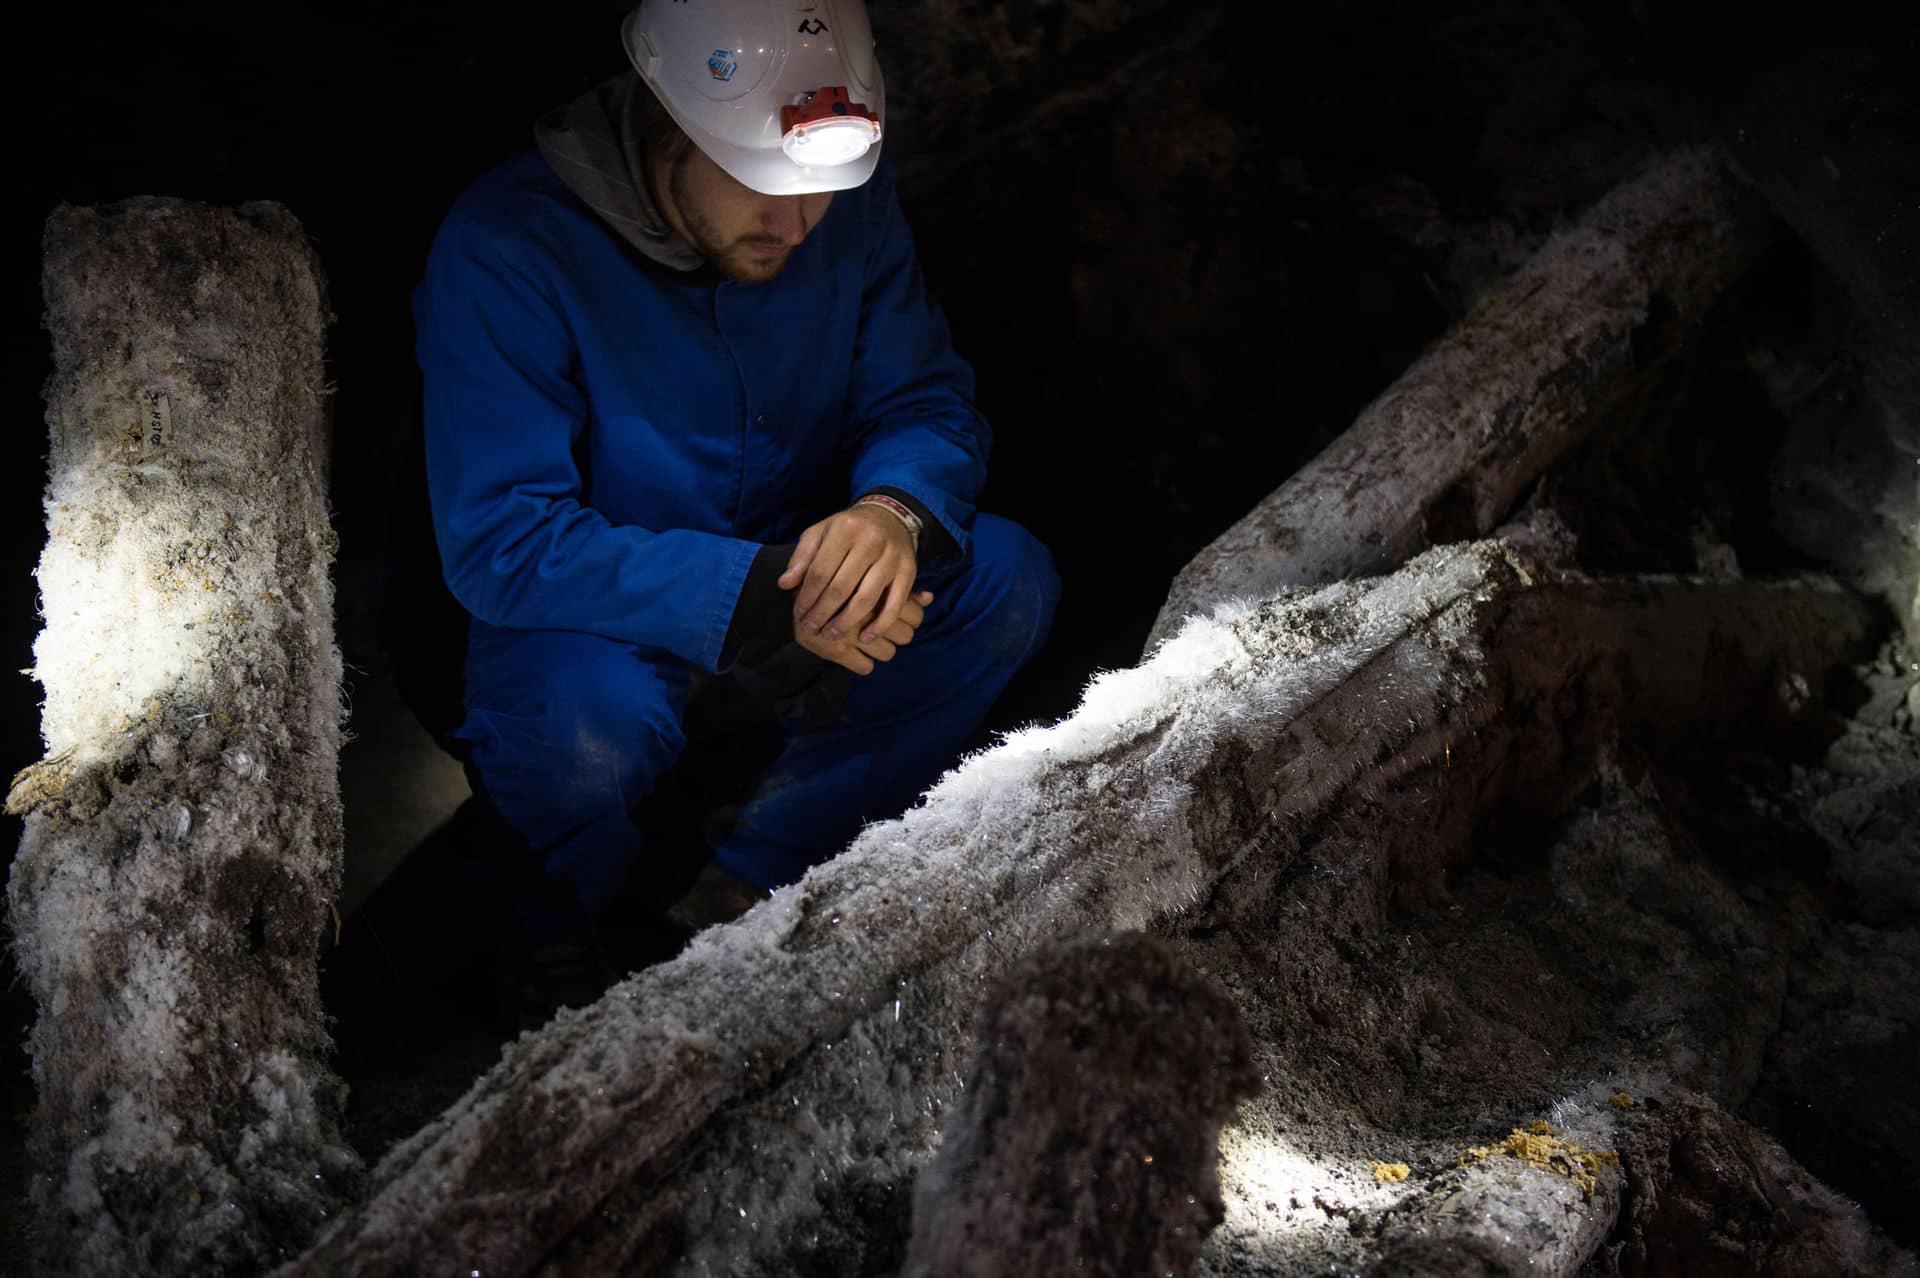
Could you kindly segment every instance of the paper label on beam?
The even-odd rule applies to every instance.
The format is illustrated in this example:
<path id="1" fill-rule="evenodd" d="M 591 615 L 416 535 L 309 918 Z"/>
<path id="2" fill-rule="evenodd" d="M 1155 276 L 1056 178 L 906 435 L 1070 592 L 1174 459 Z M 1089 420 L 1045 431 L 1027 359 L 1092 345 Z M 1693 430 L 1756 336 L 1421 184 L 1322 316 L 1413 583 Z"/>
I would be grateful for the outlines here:
<path id="1" fill-rule="evenodd" d="M 134 459 L 141 462 L 156 460 L 171 450 L 174 440 L 174 427 L 169 396 L 162 390 L 150 389 L 136 394 L 139 419 L 139 434 Z"/>

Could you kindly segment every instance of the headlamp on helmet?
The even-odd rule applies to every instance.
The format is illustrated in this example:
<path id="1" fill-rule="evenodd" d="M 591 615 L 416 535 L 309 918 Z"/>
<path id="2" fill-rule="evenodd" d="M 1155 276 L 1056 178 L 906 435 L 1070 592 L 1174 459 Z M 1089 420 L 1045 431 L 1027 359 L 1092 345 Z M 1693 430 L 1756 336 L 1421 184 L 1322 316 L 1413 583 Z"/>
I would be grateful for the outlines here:
<path id="1" fill-rule="evenodd" d="M 782 149 L 795 163 L 811 168 L 828 168 L 850 163 L 862 157 L 882 137 L 879 121 L 866 106 L 851 101 L 845 86 L 828 86 L 803 95 L 799 103 L 781 107 Z"/>

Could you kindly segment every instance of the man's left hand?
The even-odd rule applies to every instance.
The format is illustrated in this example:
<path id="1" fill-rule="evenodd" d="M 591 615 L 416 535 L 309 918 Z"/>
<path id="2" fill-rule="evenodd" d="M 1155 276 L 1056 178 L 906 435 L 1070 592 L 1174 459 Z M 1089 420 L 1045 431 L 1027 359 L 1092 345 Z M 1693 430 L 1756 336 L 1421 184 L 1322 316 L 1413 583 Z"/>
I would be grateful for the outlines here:
<path id="1" fill-rule="evenodd" d="M 859 638 L 868 641 L 891 630 L 912 590 L 918 564 L 909 532 L 902 522 L 883 509 L 870 505 L 845 509 L 807 528 L 799 539 L 787 568 L 777 582 L 782 589 L 798 589 L 794 607 L 795 627 L 839 639 L 866 619 Z"/>

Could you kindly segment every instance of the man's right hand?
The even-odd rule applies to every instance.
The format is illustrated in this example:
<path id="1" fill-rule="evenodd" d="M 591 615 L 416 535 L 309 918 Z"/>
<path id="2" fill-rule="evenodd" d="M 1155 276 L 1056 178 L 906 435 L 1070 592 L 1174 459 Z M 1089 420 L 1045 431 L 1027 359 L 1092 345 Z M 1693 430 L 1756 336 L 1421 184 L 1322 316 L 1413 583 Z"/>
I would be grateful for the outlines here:
<path id="1" fill-rule="evenodd" d="M 899 648 L 911 642 L 924 617 L 924 608 L 934 600 L 931 592 L 922 591 L 909 596 L 900 607 L 898 619 L 882 633 L 869 640 L 860 638 L 864 627 L 852 628 L 846 638 L 830 638 L 825 631 L 815 633 L 808 627 L 795 624 L 793 640 L 806 650 L 862 676 L 871 673 L 876 663 L 891 660 Z"/>

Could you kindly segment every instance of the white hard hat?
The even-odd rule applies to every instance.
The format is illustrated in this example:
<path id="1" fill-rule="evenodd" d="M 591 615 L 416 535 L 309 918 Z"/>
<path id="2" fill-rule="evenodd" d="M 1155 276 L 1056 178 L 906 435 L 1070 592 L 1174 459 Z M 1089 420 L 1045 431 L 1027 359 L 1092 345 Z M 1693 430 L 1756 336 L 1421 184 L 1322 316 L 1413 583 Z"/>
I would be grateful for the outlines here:
<path id="1" fill-rule="evenodd" d="M 884 106 L 884 86 L 863 0 L 643 0 L 623 23 L 622 37 L 631 63 L 695 145 L 735 179 L 762 194 L 787 195 L 848 189 L 866 182 L 878 162 Z"/>

